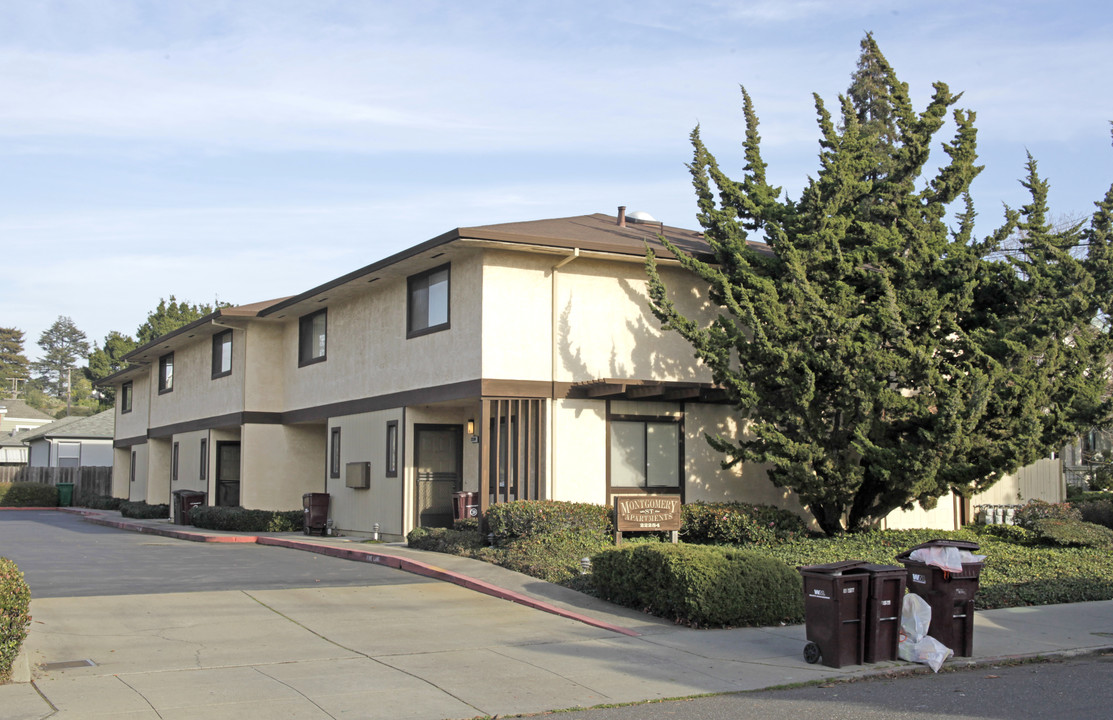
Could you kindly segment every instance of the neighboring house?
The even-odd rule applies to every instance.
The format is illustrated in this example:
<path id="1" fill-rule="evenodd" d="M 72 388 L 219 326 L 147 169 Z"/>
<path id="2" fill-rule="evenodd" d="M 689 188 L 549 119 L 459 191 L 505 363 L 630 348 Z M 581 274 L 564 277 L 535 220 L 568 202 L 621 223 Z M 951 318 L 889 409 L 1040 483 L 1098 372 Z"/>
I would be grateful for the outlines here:
<path id="1" fill-rule="evenodd" d="M 78 467 L 107 467 L 113 464 L 113 441 L 115 414 L 112 409 L 90 416 L 71 416 L 29 431 L 23 435 L 22 440 L 29 450 L 28 466 L 57 468 Z"/>
<path id="2" fill-rule="evenodd" d="M 0 436 L 0 467 L 26 466 L 28 462 L 28 447 L 23 441 L 24 437 L 34 430 L 21 430 L 10 434 L 6 432 Z"/>
<path id="3" fill-rule="evenodd" d="M 772 485 L 761 465 L 741 465 L 725 471 L 704 435 L 746 431 L 681 336 L 663 331 L 649 309 L 644 258 L 647 245 L 654 249 L 676 305 L 688 316 L 711 317 L 705 291 L 656 240 L 660 233 L 688 252 L 707 254 L 701 233 L 647 222 L 620 209 L 618 217 L 603 214 L 457 229 L 289 298 L 220 310 L 136 349 L 125 358 L 132 365 L 101 382 L 117 389 L 113 495 L 166 504 L 175 490 L 204 491 L 210 504 L 281 510 L 301 507 L 303 492 L 328 492 L 337 530 L 401 536 L 414 527 L 450 524 L 455 491 L 473 491 L 480 508 L 510 500 L 539 498 L 609 504 L 614 496 L 656 493 L 678 494 L 685 502 L 730 500 L 777 504 L 802 512 L 793 495 Z"/>
<path id="4" fill-rule="evenodd" d="M 0 399 L 0 435 L 9 436 L 16 432 L 33 429 L 54 422 L 55 418 L 28 405 L 22 400 L 11 398 L 7 399 Z"/>

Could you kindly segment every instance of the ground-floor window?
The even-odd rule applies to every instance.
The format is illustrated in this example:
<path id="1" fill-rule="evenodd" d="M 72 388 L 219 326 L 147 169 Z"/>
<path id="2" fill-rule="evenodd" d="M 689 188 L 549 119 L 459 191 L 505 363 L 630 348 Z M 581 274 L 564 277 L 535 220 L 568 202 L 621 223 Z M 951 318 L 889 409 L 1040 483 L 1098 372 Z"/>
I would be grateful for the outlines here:
<path id="1" fill-rule="evenodd" d="M 680 489 L 682 439 L 679 422 L 674 418 L 649 419 L 623 417 L 611 419 L 609 437 L 609 483 L 612 488 L 639 488 L 644 490 L 667 489 Z"/>

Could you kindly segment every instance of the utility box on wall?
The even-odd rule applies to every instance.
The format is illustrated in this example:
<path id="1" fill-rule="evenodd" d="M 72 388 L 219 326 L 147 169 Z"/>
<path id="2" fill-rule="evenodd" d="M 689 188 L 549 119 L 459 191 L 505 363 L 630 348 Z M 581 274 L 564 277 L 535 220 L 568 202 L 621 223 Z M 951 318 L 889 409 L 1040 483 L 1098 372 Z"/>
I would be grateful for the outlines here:
<path id="1" fill-rule="evenodd" d="M 346 464 L 346 487 L 356 489 L 368 489 L 370 485 L 370 462 L 350 462 Z"/>

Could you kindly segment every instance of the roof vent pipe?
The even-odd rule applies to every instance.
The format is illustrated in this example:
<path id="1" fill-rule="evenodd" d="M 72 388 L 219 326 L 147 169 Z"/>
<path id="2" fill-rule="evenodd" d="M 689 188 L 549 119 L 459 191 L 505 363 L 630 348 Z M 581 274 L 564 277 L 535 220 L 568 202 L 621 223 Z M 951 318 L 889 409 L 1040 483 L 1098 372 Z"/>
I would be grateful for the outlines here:
<path id="1" fill-rule="evenodd" d="M 618 206 L 617 225 L 620 227 L 626 227 L 626 206 Z"/>

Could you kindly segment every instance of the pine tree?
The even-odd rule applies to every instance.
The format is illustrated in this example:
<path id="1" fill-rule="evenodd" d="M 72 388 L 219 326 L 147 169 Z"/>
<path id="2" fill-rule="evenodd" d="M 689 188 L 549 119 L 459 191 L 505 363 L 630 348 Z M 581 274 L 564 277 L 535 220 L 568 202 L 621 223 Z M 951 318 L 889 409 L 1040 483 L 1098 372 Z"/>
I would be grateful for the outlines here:
<path id="1" fill-rule="evenodd" d="M 78 329 L 71 318 L 61 315 L 39 338 L 38 344 L 43 351 L 42 358 L 30 364 L 32 370 L 38 374 L 45 390 L 56 398 L 69 399 L 70 374 L 76 367 L 76 361 L 80 358 L 85 358 L 89 353 L 89 346 L 85 334 Z"/>
<path id="2" fill-rule="evenodd" d="M 968 190 L 977 173 L 975 113 L 953 107 L 959 98 L 938 82 L 927 108 L 919 114 L 871 35 L 867 35 L 849 94 L 841 97 L 837 125 L 818 95 L 815 99 L 821 136 L 820 169 L 796 202 L 778 199 L 781 191 L 767 184 L 752 100 L 743 88 L 746 163 L 742 181 L 728 179 L 694 130 L 692 172 L 701 222 L 716 262 L 707 264 L 665 243 L 686 268 L 709 284 L 709 299 L 721 312 L 708 327 L 678 314 L 656 269 L 652 252 L 647 259 L 653 312 L 688 341 L 748 421 L 745 436 L 708 438 L 729 464 L 765 461 L 773 484 L 794 490 L 826 533 L 870 527 L 897 507 L 930 506 L 951 489 L 963 495 L 986 488 L 1006 473 L 1048 451 L 1081 426 L 1109 414 L 1103 391 L 1109 335 L 1090 324 L 1103 309 L 1088 298 L 1109 273 L 1097 263 L 1072 262 L 1062 250 L 1078 240 L 1078 229 L 1057 236 L 1046 225 L 1046 188 L 1031 165 L 1026 186 L 1034 199 L 1019 212 L 1007 211 L 1003 227 L 985 240 L 973 239 L 974 208 Z M 956 128 L 953 138 L 942 146 L 950 161 L 928 178 L 924 172 L 932 141 L 950 113 Z M 1027 264 L 992 258 L 1015 229 L 1026 238 Z M 943 222 L 950 205 L 961 198 L 964 204 L 954 232 Z"/>
<path id="3" fill-rule="evenodd" d="M 123 358 L 139 345 L 133 338 L 117 331 L 110 331 L 106 337 L 102 345 L 95 347 L 89 356 L 86 371 L 87 380 L 94 382 L 109 376 L 123 369 L 126 365 Z M 115 390 L 110 387 L 100 387 L 99 391 L 101 396 L 100 408 L 105 409 L 113 405 L 115 397 Z"/>
<path id="4" fill-rule="evenodd" d="M 139 345 L 143 345 L 161 336 L 199 319 L 222 307 L 227 307 L 228 303 L 217 302 L 213 305 L 207 304 L 191 304 L 185 301 L 180 302 L 176 300 L 175 296 L 171 295 L 168 299 L 161 299 L 156 309 L 148 313 L 147 320 L 137 329 L 136 336 Z"/>
<path id="5" fill-rule="evenodd" d="M 11 395 L 15 397 L 16 390 L 14 381 L 22 381 L 28 379 L 30 362 L 24 353 L 24 332 L 15 328 L 0 328 L 0 397 Z"/>

